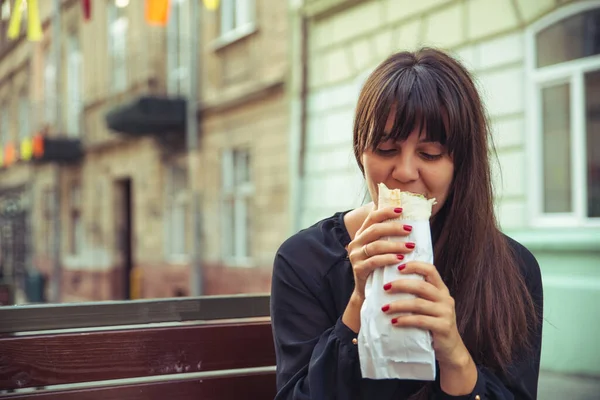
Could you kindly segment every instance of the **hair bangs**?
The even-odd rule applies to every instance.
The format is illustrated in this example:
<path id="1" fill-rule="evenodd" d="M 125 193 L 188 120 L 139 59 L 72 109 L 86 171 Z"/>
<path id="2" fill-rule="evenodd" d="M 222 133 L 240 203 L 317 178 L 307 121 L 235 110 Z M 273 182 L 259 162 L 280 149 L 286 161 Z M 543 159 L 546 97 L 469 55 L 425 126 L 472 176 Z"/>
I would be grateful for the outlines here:
<path id="1" fill-rule="evenodd" d="M 428 76 L 428 72 L 424 69 L 414 67 L 404 69 L 399 71 L 388 79 L 387 85 L 381 90 L 375 104 L 374 111 L 371 116 L 369 135 L 365 144 L 366 148 L 373 150 L 382 143 L 389 140 L 396 141 L 405 141 L 416 129 L 426 141 L 437 142 L 447 146 L 448 136 L 448 114 L 441 95 L 443 91 L 438 85 L 438 80 Z M 391 129 L 386 129 L 391 112 L 393 115 L 393 124 Z"/>

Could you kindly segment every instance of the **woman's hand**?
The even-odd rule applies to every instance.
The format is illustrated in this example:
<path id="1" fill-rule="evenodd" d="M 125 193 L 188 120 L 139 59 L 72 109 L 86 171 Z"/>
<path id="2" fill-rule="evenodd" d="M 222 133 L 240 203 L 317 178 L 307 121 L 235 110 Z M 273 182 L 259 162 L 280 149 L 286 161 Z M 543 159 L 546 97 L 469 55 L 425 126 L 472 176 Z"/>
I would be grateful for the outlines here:
<path id="1" fill-rule="evenodd" d="M 364 300 L 364 291 L 367 278 L 375 269 L 388 265 L 393 265 L 404 259 L 404 255 L 414 249 L 414 244 L 387 240 L 383 238 L 390 236 L 408 236 L 413 228 L 408 225 L 404 225 L 388 220 L 400 217 L 403 209 L 388 207 L 378 210 L 371 211 L 356 234 L 354 238 L 347 247 L 348 257 L 352 265 L 355 279 L 355 287 L 353 295 Z"/>
<path id="2" fill-rule="evenodd" d="M 423 276 L 426 280 L 401 279 L 388 283 L 384 286 L 384 290 L 393 293 L 410 293 L 418 297 L 412 299 L 395 301 L 383 307 L 382 311 L 390 315 L 392 324 L 401 327 L 413 327 L 431 331 L 433 338 L 433 345 L 437 359 L 440 365 L 441 388 L 449 394 L 467 394 L 471 392 L 475 385 L 477 378 L 477 371 L 469 352 L 462 340 L 456 324 L 455 302 L 435 266 L 431 264 L 417 261 L 411 261 L 398 267 L 401 274 L 418 274 Z M 408 315 L 393 315 L 399 313 L 411 313 Z"/>
<path id="3" fill-rule="evenodd" d="M 414 244 L 385 240 L 384 238 L 390 236 L 407 236 L 413 227 L 395 222 L 385 222 L 391 219 L 398 218 L 403 209 L 390 207 L 370 212 L 355 236 L 348 246 L 347 250 L 353 269 L 355 284 L 354 291 L 343 315 L 342 320 L 353 332 L 358 332 L 360 328 L 360 310 L 365 298 L 365 286 L 368 276 L 376 269 L 388 265 L 393 265 L 404 259 L 404 255 L 414 249 Z"/>

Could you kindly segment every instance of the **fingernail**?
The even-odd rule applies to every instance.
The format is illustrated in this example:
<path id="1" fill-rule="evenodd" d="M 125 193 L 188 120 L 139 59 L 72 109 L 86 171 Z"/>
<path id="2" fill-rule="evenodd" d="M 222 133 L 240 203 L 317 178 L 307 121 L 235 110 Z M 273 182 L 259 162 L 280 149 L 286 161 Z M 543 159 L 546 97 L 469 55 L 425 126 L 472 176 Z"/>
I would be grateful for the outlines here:
<path id="1" fill-rule="evenodd" d="M 406 242 L 408 243 L 405 243 L 406 248 L 410 249 L 414 249 L 415 247 L 415 243 L 410 242 Z"/>
<path id="2" fill-rule="evenodd" d="M 385 305 L 382 307 L 382 311 L 385 312 L 387 312 L 389 310 L 390 306 L 389 305 Z"/>
<path id="3" fill-rule="evenodd" d="M 387 290 L 391 289 L 392 285 L 391 283 L 386 283 L 388 284 L 385 284 L 383 288 L 387 291 Z"/>
<path id="4" fill-rule="evenodd" d="M 405 231 L 410 232 L 411 232 L 413 228 L 411 227 L 413 226 L 408 225 L 404 225 L 403 227 Z"/>
<path id="5" fill-rule="evenodd" d="M 397 257 L 398 260 L 402 260 L 404 259 L 404 255 L 400 254 L 398 254 Z"/>
<path id="6" fill-rule="evenodd" d="M 402 264 L 398 266 L 398 270 L 401 271 L 405 269 L 406 268 L 406 264 Z"/>
<path id="7" fill-rule="evenodd" d="M 391 321 L 392 324 L 396 324 L 398 320 L 396 319 L 398 318 L 393 318 Z"/>
<path id="8" fill-rule="evenodd" d="M 394 211 L 396 213 L 402 213 L 402 210 L 404 209 L 400 208 L 395 208 Z"/>

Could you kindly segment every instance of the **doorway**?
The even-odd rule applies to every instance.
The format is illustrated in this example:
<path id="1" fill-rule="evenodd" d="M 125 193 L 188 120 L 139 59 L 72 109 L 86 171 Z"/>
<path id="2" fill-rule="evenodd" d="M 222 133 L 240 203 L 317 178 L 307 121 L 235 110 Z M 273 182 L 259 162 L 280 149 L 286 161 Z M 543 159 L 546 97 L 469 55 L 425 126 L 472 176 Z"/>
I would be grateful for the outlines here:
<path id="1" fill-rule="evenodd" d="M 132 182 L 131 178 L 126 178 L 115 181 L 114 187 L 115 199 L 115 206 L 114 221 L 116 230 L 115 234 L 116 264 L 116 271 L 117 275 L 116 284 L 113 293 L 114 299 L 123 299 L 127 300 L 131 299 L 131 278 L 133 267 L 133 243 L 132 230 L 133 226 L 132 209 Z"/>

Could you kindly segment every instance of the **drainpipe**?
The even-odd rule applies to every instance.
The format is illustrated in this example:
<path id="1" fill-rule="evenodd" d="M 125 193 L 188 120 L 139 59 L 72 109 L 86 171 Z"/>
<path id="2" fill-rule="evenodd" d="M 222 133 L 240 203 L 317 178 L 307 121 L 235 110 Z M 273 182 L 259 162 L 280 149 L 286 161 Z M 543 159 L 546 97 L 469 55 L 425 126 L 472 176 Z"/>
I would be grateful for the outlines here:
<path id="1" fill-rule="evenodd" d="M 201 296 L 203 291 L 201 226 L 201 218 L 198 168 L 199 170 L 199 126 L 197 113 L 199 92 L 199 76 L 201 72 L 199 66 L 199 47 L 202 43 L 202 34 L 203 24 L 201 19 L 199 1 L 190 0 L 190 17 L 191 21 L 189 34 L 190 40 L 189 75 L 189 88 L 186 113 L 187 120 L 186 127 L 186 137 L 188 168 L 188 185 L 190 196 L 192 242 L 190 258 L 190 270 L 191 274 L 190 285 L 190 296 Z"/>
<path id="2" fill-rule="evenodd" d="M 61 167 L 59 162 L 55 166 L 54 211 L 53 269 L 52 278 L 51 302 L 58 303 L 61 301 L 62 280 L 61 259 L 61 239 L 62 235 L 61 228 Z M 61 91 L 60 79 L 61 61 L 61 0 L 54 0 L 54 9 L 51 22 L 53 39 L 52 40 L 55 86 L 56 88 L 55 93 L 54 126 L 55 132 L 61 132 L 61 111 L 59 98 Z"/>
<path id="3" fill-rule="evenodd" d="M 307 34 L 308 28 L 308 22 L 302 10 L 304 0 L 292 0 L 290 4 L 290 24 L 291 36 L 290 47 L 291 51 L 290 64 L 290 108 L 289 161 L 290 181 L 289 233 L 294 234 L 301 228 L 303 207 L 302 208 L 303 192 L 304 160 L 305 156 L 307 120 L 308 66 L 307 58 L 308 42 Z"/>

